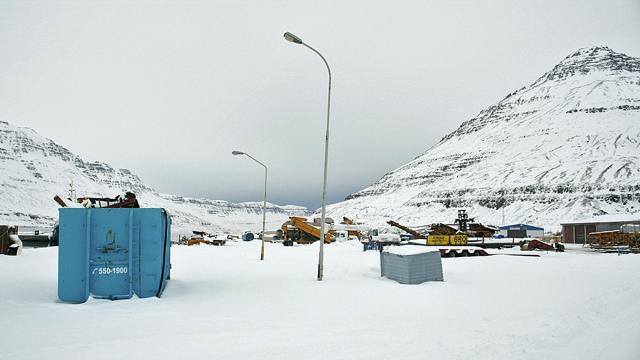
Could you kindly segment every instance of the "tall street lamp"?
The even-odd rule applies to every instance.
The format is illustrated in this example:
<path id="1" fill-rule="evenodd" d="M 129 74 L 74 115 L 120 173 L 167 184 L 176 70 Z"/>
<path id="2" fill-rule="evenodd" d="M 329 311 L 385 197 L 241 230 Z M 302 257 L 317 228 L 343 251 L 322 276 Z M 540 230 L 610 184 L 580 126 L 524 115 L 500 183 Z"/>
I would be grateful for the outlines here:
<path id="1" fill-rule="evenodd" d="M 312 47 L 305 43 L 298 37 L 288 32 L 283 35 L 286 40 L 296 44 L 300 44 L 315 52 L 322 59 L 326 66 L 328 71 L 328 91 L 327 106 L 326 133 L 325 138 L 324 161 L 323 186 L 321 214 L 320 244 L 318 265 L 317 280 L 321 281 L 323 277 L 323 255 L 324 251 L 325 229 L 326 201 L 327 174 L 328 160 L 329 128 L 330 111 L 331 89 L 331 71 L 328 63 L 322 54 Z"/>
<path id="2" fill-rule="evenodd" d="M 231 155 L 244 155 L 248 157 L 259 164 L 264 167 L 265 172 L 264 183 L 264 187 L 263 210 L 262 229 L 262 233 L 261 240 L 262 238 L 261 249 L 261 255 L 260 260 L 264 260 L 264 243 L 265 231 L 266 209 L 267 187 L 267 166 L 250 155 L 244 152 L 234 150 Z"/>

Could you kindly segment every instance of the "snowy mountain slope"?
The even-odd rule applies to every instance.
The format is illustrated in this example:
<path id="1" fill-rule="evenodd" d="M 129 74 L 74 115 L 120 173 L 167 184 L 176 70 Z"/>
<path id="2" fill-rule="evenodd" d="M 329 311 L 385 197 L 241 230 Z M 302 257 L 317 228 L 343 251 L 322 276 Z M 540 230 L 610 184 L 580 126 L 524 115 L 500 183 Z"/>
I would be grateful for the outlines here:
<path id="1" fill-rule="evenodd" d="M 419 157 L 382 177 L 378 182 L 330 207 L 329 214 L 334 217 L 344 215 L 377 223 L 393 218 L 412 225 L 453 220 L 458 208 L 466 208 L 482 222 L 495 224 L 505 223 L 525 222 L 539 224 L 551 229 L 558 229 L 560 222 L 604 213 L 640 211 L 640 59 L 617 53 L 606 47 L 594 47 L 575 51 L 532 84 L 507 95 L 503 100 L 481 111 L 478 116 L 462 123 L 458 129 L 449 134 Z"/>
<path id="2" fill-rule="evenodd" d="M 77 196 L 97 196 L 112 197 L 129 190 L 136 193 L 143 207 L 164 207 L 173 215 L 173 229 L 185 231 L 200 229 L 212 231 L 227 231 L 260 230 L 262 221 L 262 203 L 232 203 L 220 200 L 188 198 L 172 195 L 160 194 L 142 182 L 140 178 L 127 169 L 115 169 L 105 163 L 85 161 L 65 148 L 41 136 L 31 129 L 13 126 L 6 122 L 0 121 L 0 223 L 5 224 L 34 225 L 49 225 L 55 222 L 58 206 L 53 200 L 54 194 L 67 195 L 71 181 Z M 284 206 L 268 204 L 268 212 L 267 221 L 270 228 L 277 228 L 292 215 L 307 215 L 307 208 L 292 205 Z"/>

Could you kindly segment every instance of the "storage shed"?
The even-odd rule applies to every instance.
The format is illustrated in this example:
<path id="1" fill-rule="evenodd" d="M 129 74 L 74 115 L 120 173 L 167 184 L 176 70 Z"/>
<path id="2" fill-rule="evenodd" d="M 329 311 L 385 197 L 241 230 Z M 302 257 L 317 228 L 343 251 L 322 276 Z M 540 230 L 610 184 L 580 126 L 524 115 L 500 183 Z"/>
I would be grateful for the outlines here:
<path id="1" fill-rule="evenodd" d="M 543 237 L 544 233 L 544 228 L 526 224 L 520 224 L 517 224 L 500 226 L 499 234 L 507 238 L 539 238 Z"/>
<path id="2" fill-rule="evenodd" d="M 640 224 L 640 213 L 632 214 L 627 213 L 623 214 L 607 214 L 584 220 L 580 220 L 563 223 L 561 225 L 562 227 L 563 241 L 567 243 L 573 243 L 584 244 L 589 233 L 596 232 L 616 230 L 620 230 L 620 226 L 627 224 Z"/>

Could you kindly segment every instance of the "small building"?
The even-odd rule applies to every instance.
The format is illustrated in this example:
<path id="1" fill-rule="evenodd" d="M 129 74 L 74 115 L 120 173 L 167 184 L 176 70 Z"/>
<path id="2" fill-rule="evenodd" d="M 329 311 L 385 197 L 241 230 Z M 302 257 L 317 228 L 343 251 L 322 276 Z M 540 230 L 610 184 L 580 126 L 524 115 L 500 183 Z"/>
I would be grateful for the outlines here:
<path id="1" fill-rule="evenodd" d="M 443 274 L 440 251 L 427 247 L 412 245 L 414 246 L 395 246 L 386 251 L 383 251 L 380 256 L 381 276 L 394 280 L 402 284 L 419 284 L 428 281 L 444 281 Z"/>
<path id="2" fill-rule="evenodd" d="M 515 224 L 511 225 L 505 225 L 499 227 L 499 234 L 506 238 L 539 238 L 543 237 L 544 233 L 544 228 L 526 224 Z"/>
<path id="3" fill-rule="evenodd" d="M 563 241 L 567 243 L 573 243 L 584 244 L 587 238 L 589 233 L 596 232 L 616 230 L 620 230 L 620 226 L 627 224 L 640 224 L 640 213 L 634 214 L 625 213 L 627 214 L 610 214 L 598 216 L 587 220 L 574 221 L 560 224 L 562 227 Z"/>

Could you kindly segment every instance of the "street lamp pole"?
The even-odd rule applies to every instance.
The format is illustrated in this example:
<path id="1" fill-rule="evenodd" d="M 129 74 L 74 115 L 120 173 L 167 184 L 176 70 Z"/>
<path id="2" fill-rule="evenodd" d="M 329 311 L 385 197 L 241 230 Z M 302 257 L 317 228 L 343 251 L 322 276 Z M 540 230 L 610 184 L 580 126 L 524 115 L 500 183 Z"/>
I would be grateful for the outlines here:
<path id="1" fill-rule="evenodd" d="M 323 278 L 323 267 L 324 247 L 324 243 L 326 232 L 326 198 L 327 178 L 328 156 L 330 113 L 331 89 L 331 71 L 328 63 L 322 54 L 312 47 L 305 43 L 298 37 L 288 32 L 283 35 L 286 40 L 294 43 L 303 45 L 317 54 L 323 61 L 328 71 L 328 91 L 327 104 L 326 129 L 324 155 L 323 187 L 321 211 L 320 243 L 317 279 L 320 282 Z"/>
<path id="2" fill-rule="evenodd" d="M 248 157 L 259 164 L 264 167 L 265 172 L 264 181 L 264 189 L 263 206 L 262 229 L 261 255 L 260 260 L 264 260 L 264 241 L 265 233 L 266 211 L 267 187 L 267 177 L 268 173 L 267 166 L 250 155 L 246 153 L 239 151 L 232 151 L 232 155 L 244 155 Z"/>

